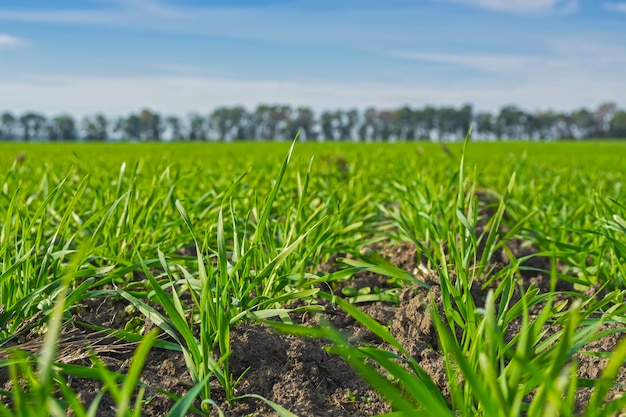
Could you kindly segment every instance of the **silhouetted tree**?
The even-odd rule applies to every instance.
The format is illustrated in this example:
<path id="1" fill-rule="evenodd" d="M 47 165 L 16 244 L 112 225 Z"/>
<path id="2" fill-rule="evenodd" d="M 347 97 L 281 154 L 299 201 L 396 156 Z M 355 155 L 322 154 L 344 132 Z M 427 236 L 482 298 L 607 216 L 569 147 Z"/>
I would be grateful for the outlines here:
<path id="1" fill-rule="evenodd" d="M 320 123 L 324 141 L 335 140 L 336 138 L 334 133 L 335 129 L 335 115 L 337 114 L 329 111 L 324 111 L 320 117 Z"/>
<path id="2" fill-rule="evenodd" d="M 610 132 L 611 136 L 618 138 L 626 138 L 626 111 L 618 110 L 613 115 L 611 122 L 611 127 Z"/>
<path id="3" fill-rule="evenodd" d="M 455 133 L 456 139 L 463 139 L 468 131 L 473 119 L 473 110 L 472 105 L 466 104 L 457 111 L 455 119 Z"/>
<path id="4" fill-rule="evenodd" d="M 47 127 L 48 133 L 48 139 L 52 141 L 76 141 L 78 137 L 74 119 L 68 115 L 61 115 L 56 117 L 55 117 L 49 122 Z"/>
<path id="5" fill-rule="evenodd" d="M 595 119 L 597 127 L 597 133 L 599 137 L 605 137 L 610 135 L 611 129 L 611 123 L 614 116 L 617 111 L 617 107 L 615 103 L 611 102 L 606 102 L 608 103 L 604 103 L 597 108 L 594 114 Z"/>
<path id="6" fill-rule="evenodd" d="M 575 131 L 576 129 L 576 136 L 579 138 L 590 138 L 596 136 L 598 130 L 595 119 L 593 113 L 588 110 L 583 108 L 574 112 L 572 115 Z"/>
<path id="7" fill-rule="evenodd" d="M 323 111 L 317 119 L 311 107 L 302 106 L 294 109 L 287 105 L 260 104 L 252 113 L 242 106 L 217 108 L 207 117 L 193 112 L 184 120 L 172 115 L 162 119 L 159 113 L 146 109 L 110 120 L 102 114 L 83 117 L 78 129 L 72 116 L 65 114 L 48 120 L 44 115 L 34 112 L 27 112 L 18 117 L 9 112 L 0 114 L 0 140 L 77 140 L 94 141 L 121 140 L 158 141 L 165 139 L 176 141 L 188 140 L 203 141 L 214 139 L 222 141 L 241 140 L 283 140 L 293 138 L 298 131 L 302 131 L 302 140 L 316 140 L 320 138 L 327 141 L 352 140 L 369 141 L 410 140 L 462 140 L 472 122 L 474 123 L 474 138 L 490 139 L 541 140 L 580 139 L 611 137 L 623 137 L 624 112 L 611 101 L 601 105 L 594 111 L 582 108 L 572 112 L 539 111 L 527 112 L 514 105 L 503 106 L 497 113 L 482 112 L 474 115 L 472 106 L 467 104 L 459 108 L 449 106 L 413 108 L 407 105 L 393 109 L 378 109 L 371 107 L 362 112 L 355 109 L 337 109 Z"/>
<path id="8" fill-rule="evenodd" d="M 494 136 L 495 130 L 494 122 L 494 118 L 492 114 L 488 112 L 480 112 L 476 117 L 476 127 L 475 131 L 478 136 L 485 139 L 490 139 Z"/>
<path id="9" fill-rule="evenodd" d="M 298 131 L 301 131 L 303 140 L 315 140 L 313 130 L 315 123 L 314 113 L 309 107 L 300 107 L 296 109 L 295 116 L 288 120 L 284 128 L 284 132 L 288 138 L 294 138 Z"/>
<path id="10" fill-rule="evenodd" d="M 189 114 L 189 139 L 192 141 L 204 141 L 208 140 L 208 120 L 196 113 Z"/>
<path id="11" fill-rule="evenodd" d="M 400 140 L 407 140 L 411 141 L 415 139 L 416 127 L 414 113 L 409 106 L 405 106 L 393 112 L 393 128 L 396 138 Z"/>
<path id="12" fill-rule="evenodd" d="M 523 136 L 523 125 L 526 116 L 524 112 L 515 106 L 509 105 L 501 108 L 496 122 L 497 128 L 497 134 L 498 138 L 517 139 L 521 139 Z"/>
<path id="13" fill-rule="evenodd" d="M 17 124 L 18 120 L 16 118 L 12 113 L 8 112 L 4 112 L 0 117 L 0 140 L 15 140 L 15 128 Z"/>
<path id="14" fill-rule="evenodd" d="M 377 118 L 378 132 L 381 140 L 386 142 L 390 140 L 394 132 L 394 127 L 393 123 L 394 119 L 394 112 L 382 110 L 377 113 Z"/>
<path id="15" fill-rule="evenodd" d="M 165 125 L 169 130 L 170 140 L 175 141 L 182 141 L 186 139 L 183 133 L 183 127 L 180 118 L 174 115 L 170 115 L 165 118 Z"/>
<path id="16" fill-rule="evenodd" d="M 376 109 L 371 107 L 366 109 L 364 113 L 362 122 L 359 128 L 359 139 L 362 141 L 372 141 L 376 140 L 379 136 L 378 113 Z"/>
<path id="17" fill-rule="evenodd" d="M 43 115 L 36 113 L 32 112 L 28 112 L 23 115 L 19 118 L 19 121 L 22 126 L 22 137 L 24 141 L 30 141 L 34 139 L 41 139 L 42 135 L 41 134 L 44 128 L 46 123 L 46 119 Z"/>

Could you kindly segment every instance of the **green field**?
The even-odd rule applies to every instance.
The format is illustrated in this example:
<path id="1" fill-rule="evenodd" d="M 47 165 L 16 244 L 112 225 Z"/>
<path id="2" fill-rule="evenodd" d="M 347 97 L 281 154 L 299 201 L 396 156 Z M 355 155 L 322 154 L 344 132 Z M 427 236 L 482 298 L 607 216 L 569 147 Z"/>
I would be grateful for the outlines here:
<path id="1" fill-rule="evenodd" d="M 626 142 L 552 143 L 479 143 L 462 144 L 404 143 L 394 144 L 296 143 L 292 153 L 288 143 L 176 144 L 0 144 L 0 398 L 0 416 L 65 415 L 70 408 L 74 415 L 258 415 L 555 416 L 614 416 L 626 408 L 626 338 L 626 163 Z"/>

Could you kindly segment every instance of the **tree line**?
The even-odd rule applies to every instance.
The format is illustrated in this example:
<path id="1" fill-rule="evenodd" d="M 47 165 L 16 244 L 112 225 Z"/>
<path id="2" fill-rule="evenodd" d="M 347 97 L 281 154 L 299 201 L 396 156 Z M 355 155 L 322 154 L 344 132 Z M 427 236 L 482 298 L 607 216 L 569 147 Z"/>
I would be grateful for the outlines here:
<path id="1" fill-rule="evenodd" d="M 343 109 L 321 112 L 318 117 L 310 107 L 293 107 L 286 105 L 259 105 L 252 112 L 241 106 L 221 107 L 206 115 L 191 113 L 185 118 L 173 115 L 162 116 L 157 112 L 147 109 L 121 117 L 109 118 L 102 114 L 87 115 L 79 121 L 67 113 L 50 118 L 36 112 L 27 112 L 18 116 L 7 111 L 0 115 L 0 141 L 143 141 L 147 142 L 174 141 L 288 140 L 301 131 L 301 140 L 318 141 L 411 141 L 422 140 L 455 141 L 463 139 L 470 125 L 473 125 L 473 138 L 481 140 L 551 140 L 609 138 L 626 138 L 626 111 L 617 108 L 616 103 L 608 102 L 591 111 L 585 108 L 568 113 L 551 111 L 527 112 L 514 105 L 504 106 L 496 113 L 474 111 L 470 104 L 459 107 L 433 107 L 413 108 L 406 106 L 391 110 L 371 108 L 361 111 L 354 109 Z"/>

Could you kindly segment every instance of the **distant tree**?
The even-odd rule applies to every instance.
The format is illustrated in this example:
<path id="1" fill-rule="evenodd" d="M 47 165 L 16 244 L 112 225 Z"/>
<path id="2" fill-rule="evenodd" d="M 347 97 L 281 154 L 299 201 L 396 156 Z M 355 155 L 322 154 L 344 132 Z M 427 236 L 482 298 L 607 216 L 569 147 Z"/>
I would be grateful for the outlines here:
<path id="1" fill-rule="evenodd" d="M 217 108 L 210 116 L 210 124 L 211 128 L 217 131 L 219 141 L 224 141 L 233 139 L 240 140 L 246 139 L 249 120 L 247 110 L 241 106 L 237 106 L 232 108 L 224 107 Z"/>
<path id="2" fill-rule="evenodd" d="M 17 123 L 17 120 L 15 116 L 9 112 L 4 112 L 0 117 L 0 139 L 5 141 L 10 140 L 15 140 L 15 127 Z"/>
<path id="3" fill-rule="evenodd" d="M 108 119 L 101 113 L 95 115 L 94 119 L 96 127 L 97 136 L 97 140 L 101 141 L 105 141 L 109 139 L 109 135 L 108 131 L 109 123 Z"/>
<path id="4" fill-rule="evenodd" d="M 359 139 L 362 141 L 373 141 L 379 138 L 378 113 L 376 109 L 372 107 L 366 109 L 363 115 L 363 119 L 360 126 L 358 130 L 359 134 Z"/>
<path id="5" fill-rule="evenodd" d="M 208 140 L 208 120 L 196 113 L 189 114 L 189 139 L 192 141 L 204 141 Z"/>
<path id="6" fill-rule="evenodd" d="M 232 130 L 233 131 L 232 135 L 233 135 L 232 139 L 237 140 L 248 140 L 250 136 L 251 129 L 250 129 L 253 119 L 248 111 L 242 106 L 237 106 L 231 109 L 231 117 L 233 125 Z"/>
<path id="7" fill-rule="evenodd" d="M 44 134 L 48 122 L 46 116 L 39 114 L 34 114 L 33 119 L 33 139 L 40 140 L 44 139 Z"/>
<path id="8" fill-rule="evenodd" d="M 113 121 L 112 131 L 114 135 L 114 139 L 120 140 L 122 141 L 126 141 L 127 139 L 124 132 L 126 123 L 126 118 L 124 117 L 118 117 Z"/>
<path id="9" fill-rule="evenodd" d="M 23 115 L 19 118 L 19 121 L 22 126 L 23 138 L 24 141 L 30 141 L 34 139 L 42 139 L 42 134 L 45 128 L 46 124 L 46 119 L 43 115 L 36 113 L 32 112 L 28 112 Z"/>
<path id="10" fill-rule="evenodd" d="M 538 114 L 527 113 L 525 116 L 525 121 L 522 127 L 523 129 L 523 137 L 530 140 L 536 140 L 539 138 L 541 129 L 541 123 Z"/>
<path id="11" fill-rule="evenodd" d="M 97 129 L 95 124 L 91 117 L 87 116 L 84 116 L 80 124 L 80 128 L 82 132 L 82 136 L 85 141 L 97 141 Z"/>
<path id="12" fill-rule="evenodd" d="M 48 124 L 48 139 L 52 141 L 76 141 L 78 138 L 75 122 L 72 116 L 68 115 L 61 115 L 53 118 Z"/>
<path id="13" fill-rule="evenodd" d="M 476 115 L 476 130 L 478 137 L 485 139 L 489 139 L 493 137 L 495 132 L 494 119 L 493 115 L 488 112 L 482 112 Z"/>
<path id="14" fill-rule="evenodd" d="M 414 110 L 414 116 L 416 131 L 416 135 L 417 139 L 422 140 L 430 140 L 431 136 L 436 124 L 437 116 L 438 111 L 434 107 L 430 106 L 426 106 L 425 108 L 421 109 Z"/>
<path id="15" fill-rule="evenodd" d="M 255 138 L 259 140 L 267 140 L 269 137 L 269 120 L 270 106 L 265 104 L 261 104 L 257 106 L 254 112 L 255 132 Z"/>
<path id="16" fill-rule="evenodd" d="M 288 106 L 284 106 L 272 105 L 267 110 L 267 114 L 265 122 L 266 128 L 266 137 L 263 139 L 270 140 L 279 140 L 279 132 L 283 122 L 285 121 L 285 117 L 289 117 Z"/>
<path id="17" fill-rule="evenodd" d="M 244 128 L 247 112 L 242 106 L 232 107 L 233 108 L 226 107 L 218 108 L 210 117 L 210 127 L 218 131 L 218 141 L 228 141 L 234 139 L 245 139 L 245 130 Z"/>
<path id="18" fill-rule="evenodd" d="M 284 131 L 288 139 L 289 138 L 294 138 L 298 131 L 301 131 L 303 140 L 315 140 L 313 129 L 315 125 L 315 120 L 314 113 L 309 107 L 300 107 L 296 109 L 295 116 L 289 119 L 284 127 Z"/>
<path id="19" fill-rule="evenodd" d="M 473 115 L 473 109 L 470 104 L 466 104 L 457 111 L 455 119 L 455 131 L 456 139 L 464 139 L 472 123 Z"/>
<path id="20" fill-rule="evenodd" d="M 393 125 L 394 118 L 394 114 L 392 111 L 382 110 L 377 113 L 377 119 L 378 133 L 381 140 L 385 142 L 389 141 L 392 137 L 394 133 L 394 123 Z"/>
<path id="21" fill-rule="evenodd" d="M 165 118 L 165 125 L 169 129 L 170 139 L 173 141 L 181 141 L 185 139 L 183 132 L 183 128 L 182 123 L 180 118 L 174 115 L 170 115 Z"/>
<path id="22" fill-rule="evenodd" d="M 246 117 L 245 130 L 246 133 L 245 136 L 246 139 L 251 141 L 255 140 L 259 140 L 260 130 L 260 121 L 256 112 L 257 111 L 247 111 Z"/>
<path id="23" fill-rule="evenodd" d="M 225 141 L 227 133 L 228 133 L 232 126 L 230 111 L 227 107 L 220 107 L 213 111 L 210 117 L 210 126 L 217 131 L 218 135 L 218 140 L 222 142 Z"/>
<path id="24" fill-rule="evenodd" d="M 607 102 L 600 105 L 597 109 L 594 114 L 595 121 L 598 128 L 597 132 L 599 137 L 606 137 L 610 135 L 611 129 L 611 123 L 615 114 L 617 111 L 617 107 L 615 103 L 611 102 Z"/>
<path id="25" fill-rule="evenodd" d="M 122 134 L 125 141 L 132 141 L 141 140 L 142 126 L 140 117 L 136 114 L 131 114 L 123 120 L 121 127 Z"/>
<path id="26" fill-rule="evenodd" d="M 335 125 L 336 113 L 329 111 L 323 111 L 320 117 L 320 123 L 323 136 L 325 141 L 331 141 L 336 140 L 335 133 Z"/>
<path id="27" fill-rule="evenodd" d="M 537 118 L 539 137 L 540 140 L 554 139 L 556 136 L 556 131 L 557 117 L 555 113 L 551 111 L 544 111 L 536 115 Z"/>
<path id="28" fill-rule="evenodd" d="M 288 105 L 279 105 L 274 107 L 270 113 L 270 116 L 273 121 L 273 125 L 275 130 L 274 135 L 272 135 L 272 139 L 278 140 L 287 139 L 292 139 L 288 137 L 285 137 L 285 133 L 287 133 L 285 128 L 293 116 L 293 112 L 292 108 Z"/>
<path id="29" fill-rule="evenodd" d="M 508 105 L 501 108 L 496 120 L 497 126 L 497 134 L 498 138 L 517 139 L 522 139 L 524 135 L 523 125 L 526 118 L 526 113 L 517 107 L 512 105 Z"/>
<path id="30" fill-rule="evenodd" d="M 406 140 L 411 141 L 415 139 L 416 130 L 415 115 L 411 108 L 408 106 L 404 106 L 394 111 L 393 116 L 393 128 L 395 136 L 399 140 Z"/>
<path id="31" fill-rule="evenodd" d="M 48 120 L 43 114 L 28 112 L 17 117 L 9 112 L 0 113 L 0 140 L 77 140 L 81 138 L 87 141 L 123 140 L 158 141 L 163 139 L 205 141 L 213 139 L 221 141 L 244 140 L 281 140 L 293 138 L 298 131 L 302 131 L 301 140 L 313 140 L 322 139 L 326 141 L 353 140 L 365 141 L 414 140 L 462 140 L 471 123 L 475 124 L 475 137 L 486 139 L 518 139 L 537 140 L 582 139 L 623 136 L 623 111 L 614 102 L 602 103 L 594 112 L 584 108 L 571 112 L 542 111 L 529 113 L 513 105 L 503 106 L 496 115 L 486 112 L 475 114 L 471 105 L 467 104 L 459 108 L 449 106 L 413 108 L 407 105 L 391 110 L 369 107 L 362 113 L 355 109 L 338 109 L 322 111 L 318 118 L 310 107 L 302 106 L 293 109 L 289 105 L 259 104 L 253 113 L 240 106 L 216 108 L 210 115 L 204 116 L 194 113 L 184 120 L 174 116 L 163 118 L 156 112 L 146 109 L 110 121 L 102 114 L 83 117 L 78 127 L 70 115 L 61 115 Z"/>
<path id="32" fill-rule="evenodd" d="M 590 138 L 596 136 L 598 128 L 593 113 L 583 107 L 582 109 L 575 111 L 572 115 L 575 131 L 576 129 L 576 136 L 579 138 Z"/>
<path id="33" fill-rule="evenodd" d="M 457 121 L 457 111 L 452 107 L 440 107 L 437 113 L 436 136 L 439 141 L 453 138 L 455 136 L 458 124 Z"/>
<path id="34" fill-rule="evenodd" d="M 314 111 L 309 107 L 304 106 L 300 106 L 297 110 L 297 117 L 299 130 L 302 130 L 305 136 L 307 141 L 317 141 L 317 134 L 314 130 L 316 124 L 316 120 Z"/>
<path id="35" fill-rule="evenodd" d="M 300 130 L 298 126 L 298 120 L 294 118 L 287 121 L 287 122 L 283 127 L 281 136 L 287 138 L 292 137 L 293 139 L 298 132 Z M 307 138 L 306 134 L 304 134 L 300 136 L 300 140 L 303 141 L 307 140 Z"/>
<path id="36" fill-rule="evenodd" d="M 100 114 L 96 114 L 94 117 L 85 116 L 81 123 L 81 129 L 83 133 L 83 138 L 87 141 L 96 141 L 101 142 L 105 141 L 109 139 L 108 128 L 108 121 L 104 115 Z"/>
<path id="37" fill-rule="evenodd" d="M 575 139 L 576 136 L 574 132 L 575 128 L 575 122 L 571 114 L 563 113 L 556 113 L 556 123 L 557 139 Z"/>
<path id="38" fill-rule="evenodd" d="M 614 113 L 611 122 L 610 136 L 617 138 L 626 138 L 626 111 L 619 110 Z"/>
<path id="39" fill-rule="evenodd" d="M 139 115 L 139 139 L 145 141 L 150 141 L 155 142 L 161 140 L 161 135 L 164 130 L 160 115 L 159 114 L 148 109 L 142 109 Z"/>
<path id="40" fill-rule="evenodd" d="M 338 126 L 340 137 L 343 140 L 352 140 L 354 137 L 354 131 L 358 123 L 359 119 L 359 113 L 357 109 L 351 109 L 346 111 L 342 111 Z"/>

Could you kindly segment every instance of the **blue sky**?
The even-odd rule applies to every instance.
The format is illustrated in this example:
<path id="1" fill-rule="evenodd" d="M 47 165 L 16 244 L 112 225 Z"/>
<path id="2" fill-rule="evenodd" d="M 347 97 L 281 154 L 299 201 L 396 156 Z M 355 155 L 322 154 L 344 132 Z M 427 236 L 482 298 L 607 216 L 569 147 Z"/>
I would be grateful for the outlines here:
<path id="1" fill-rule="evenodd" d="M 243 105 L 251 109 L 261 102 L 311 106 L 316 110 L 370 106 L 394 108 L 407 104 L 413 107 L 472 104 L 476 109 L 493 111 L 506 104 L 516 104 L 528 110 L 594 108 L 608 99 L 626 107 L 626 1 L 580 0 L 254 0 L 216 1 L 182 0 L 1 0 L 0 5 L 0 110 L 24 111 L 35 110 L 51 115 L 66 112 L 79 115 L 102 111 L 114 117 L 147 107 L 163 113 L 183 115 L 191 111 L 208 112 L 220 105 Z"/>

